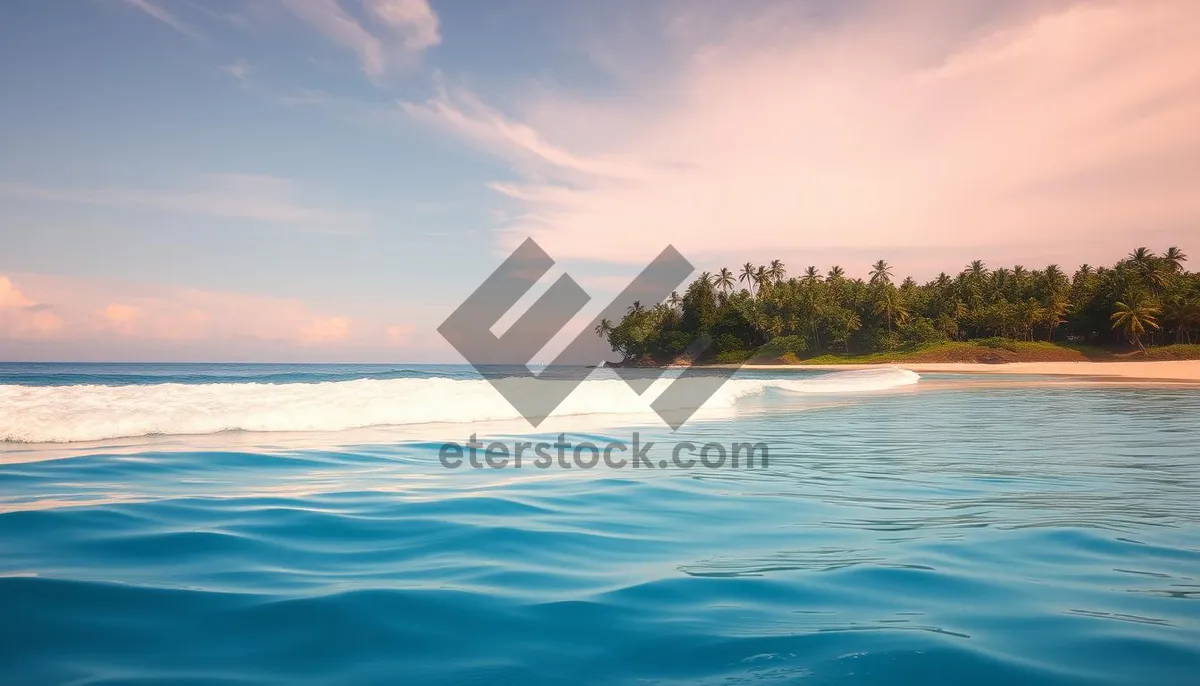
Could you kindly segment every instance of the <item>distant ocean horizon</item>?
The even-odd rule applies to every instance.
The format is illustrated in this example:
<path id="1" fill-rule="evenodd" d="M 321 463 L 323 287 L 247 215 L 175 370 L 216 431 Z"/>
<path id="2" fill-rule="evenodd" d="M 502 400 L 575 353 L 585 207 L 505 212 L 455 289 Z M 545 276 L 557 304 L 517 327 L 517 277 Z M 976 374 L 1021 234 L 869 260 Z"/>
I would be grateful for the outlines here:
<path id="1" fill-rule="evenodd" d="M 194 683 L 835 684 L 1194 684 L 1200 662 L 1200 425 L 1200 391 L 1188 386 L 1066 383 L 1040 378 L 921 374 L 886 368 L 847 372 L 756 370 L 739 372 L 692 421 L 673 433 L 608 370 L 598 370 L 545 426 L 532 428 L 468 365 L 0 363 L 0 683 Z M 673 445 L 760 441 L 771 449 L 766 466 L 581 468 L 445 467 L 439 447 L 477 432 L 481 441 L 628 441 L 634 432 L 668 456 Z"/>

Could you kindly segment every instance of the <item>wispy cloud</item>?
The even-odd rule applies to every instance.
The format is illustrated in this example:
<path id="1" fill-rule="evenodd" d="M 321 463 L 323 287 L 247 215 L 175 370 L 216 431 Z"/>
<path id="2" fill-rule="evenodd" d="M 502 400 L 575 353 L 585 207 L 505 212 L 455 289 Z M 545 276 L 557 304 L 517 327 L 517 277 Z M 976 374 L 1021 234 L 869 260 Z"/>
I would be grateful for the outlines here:
<path id="1" fill-rule="evenodd" d="M 247 12 L 219 12 L 201 4 L 191 5 L 193 9 L 223 22 L 243 27 L 288 15 L 296 18 L 311 30 L 325 39 L 355 54 L 363 70 L 370 79 L 380 82 L 392 69 L 410 65 L 425 51 L 440 44 L 442 40 L 439 18 L 427 0 L 255 0 L 241 5 Z M 201 38 L 201 32 L 173 11 L 164 0 L 121 0 L 128 6 L 140 11 L 179 32 L 194 38 Z M 245 64 L 240 62 L 225 69 L 244 83 L 248 72 L 238 67 Z"/>
<path id="2" fill-rule="evenodd" d="M 180 19 L 176 15 L 169 11 L 156 0 L 123 0 L 126 4 L 150 16 L 175 30 L 192 38 L 200 38 L 201 34 L 189 24 Z"/>
<path id="3" fill-rule="evenodd" d="M 366 24 L 347 11 L 338 0 L 281 0 L 285 8 L 319 34 L 356 54 L 365 73 L 372 79 L 381 79 L 394 65 L 408 63 L 417 55 L 441 42 L 439 19 L 426 0 L 362 0 L 361 5 L 372 24 Z"/>
<path id="4" fill-rule="evenodd" d="M 1125 249 L 1151 227 L 1195 234 L 1200 210 L 1200 59 L 1200 6 L 1188 0 L 1108 1 L 990 6 L 987 24 L 940 20 L 931 14 L 900 21 L 886 3 L 855 5 L 819 21 L 789 12 L 707 25 L 702 35 L 688 35 L 697 22 L 675 17 L 668 30 L 683 56 L 672 73 L 605 99 L 557 90 L 518 102 L 506 113 L 462 90 L 442 89 L 429 102 L 402 105 L 409 116 L 434 123 L 512 161 L 519 180 L 493 184 L 512 207 L 503 235 L 507 245 L 531 235 L 557 258 L 645 262 L 670 241 L 690 255 L 823 250 L 887 252 L 892 248 L 928 246 L 932 252 L 988 250 L 993 256 L 1009 245 L 1040 254 L 1073 243 L 1094 251 Z M 971 16 L 970 8 L 960 8 L 955 18 Z"/>
<path id="5" fill-rule="evenodd" d="M 417 52 L 436 46 L 441 42 L 438 17 L 433 11 L 427 0 L 363 0 L 369 12 L 397 36 L 405 50 Z"/>
<path id="6" fill-rule="evenodd" d="M 267 223 L 296 226 L 309 229 L 337 233 L 353 233 L 363 231 L 368 224 L 367 217 L 357 212 L 317 207 L 299 200 L 292 180 L 269 176 L 238 174 L 212 174 L 204 177 L 196 187 L 185 189 L 158 189 L 109 187 L 87 188 L 63 188 L 14 183 L 0 183 L 0 195 L 50 202 L 63 202 L 257 221 Z"/>
<path id="7" fill-rule="evenodd" d="M 244 59 L 240 59 L 232 63 L 221 67 L 221 71 L 225 72 L 235 79 L 243 89 L 248 89 L 252 86 L 251 77 L 253 70 L 250 64 Z"/>
<path id="8" fill-rule="evenodd" d="M 530 125 L 511 120 L 495 109 L 486 105 L 467 89 L 448 89 L 438 75 L 435 96 L 423 103 L 400 102 L 400 108 L 412 118 L 439 126 L 470 140 L 527 168 L 530 164 L 547 166 L 561 173 L 572 172 L 594 176 L 618 178 L 635 178 L 645 176 L 647 172 L 639 167 L 632 156 L 616 159 L 612 157 L 580 155 L 550 143 L 540 132 Z"/>

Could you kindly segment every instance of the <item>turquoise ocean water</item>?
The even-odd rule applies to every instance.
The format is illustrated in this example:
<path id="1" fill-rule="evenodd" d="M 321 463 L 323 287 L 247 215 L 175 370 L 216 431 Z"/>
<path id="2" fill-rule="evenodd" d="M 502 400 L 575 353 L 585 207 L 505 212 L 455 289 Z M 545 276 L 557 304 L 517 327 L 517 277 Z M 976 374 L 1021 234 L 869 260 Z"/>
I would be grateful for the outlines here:
<path id="1" fill-rule="evenodd" d="M 465 367 L 250 365 L 0 365 L 0 543 L 0 684 L 871 684 L 1192 685 L 1200 683 L 1200 388 L 927 375 L 917 381 L 887 371 L 832 379 L 817 372 L 745 372 L 720 409 L 673 432 L 652 417 L 626 413 L 613 381 L 596 382 L 563 433 L 572 442 L 640 439 L 668 447 L 678 442 L 763 442 L 770 462 L 753 468 L 444 468 L 439 446 L 477 432 L 488 440 L 555 440 L 515 422 Z"/>

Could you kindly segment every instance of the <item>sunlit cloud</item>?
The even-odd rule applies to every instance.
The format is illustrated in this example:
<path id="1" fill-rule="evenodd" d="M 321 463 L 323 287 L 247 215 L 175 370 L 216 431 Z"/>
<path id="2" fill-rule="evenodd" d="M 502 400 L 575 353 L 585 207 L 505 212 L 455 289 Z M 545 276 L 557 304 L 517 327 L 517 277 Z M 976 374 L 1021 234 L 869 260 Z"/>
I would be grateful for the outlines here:
<path id="1" fill-rule="evenodd" d="M 1082 259 L 1112 258 L 1145 241 L 1148 229 L 1163 241 L 1187 243 L 1200 220 L 1200 78 L 1200 5 L 1186 0 L 1048 3 L 1009 12 L 966 30 L 962 22 L 904 19 L 885 5 L 859 5 L 821 23 L 785 12 L 692 32 L 696 23 L 679 16 L 668 29 L 683 56 L 676 70 L 607 99 L 552 89 L 502 110 L 461 88 L 440 88 L 430 101 L 401 105 L 410 116 L 450 131 L 512 162 L 518 179 L 492 183 L 508 210 L 499 247 L 507 250 L 531 236 L 556 258 L 644 263 L 671 242 L 689 256 L 794 253 L 888 255 L 891 250 L 925 250 L 933 261 L 977 251 L 996 258 L 1023 251 L 1034 258 L 1074 246 Z"/>
<path id="2" fill-rule="evenodd" d="M 415 327 L 408 325 L 392 325 L 387 327 L 386 332 L 389 343 L 400 346 L 404 346 L 410 344 L 413 340 L 415 331 Z"/>
<path id="3" fill-rule="evenodd" d="M 193 343 L 207 345 L 226 345 L 241 342 L 258 342 L 286 348 L 337 347 L 344 344 L 383 348 L 402 343 L 390 326 L 365 320 L 357 321 L 347 315 L 324 312 L 295 299 L 189 288 L 177 288 L 69 277 L 26 275 L 19 280 L 31 284 L 30 295 L 18 287 L 16 279 L 0 275 L 0 335 L 12 338 L 57 337 L 78 343 L 87 342 L 99 348 L 136 342 L 140 344 Z M 53 311 L 42 302 L 54 302 Z"/>
<path id="4" fill-rule="evenodd" d="M 22 309 L 36 304 L 23 293 L 19 291 L 9 278 L 4 276 L 0 276 L 0 310 Z"/>
<path id="5" fill-rule="evenodd" d="M 347 317 L 336 316 L 316 318 L 301 327 L 300 332 L 302 341 L 308 343 L 326 343 L 346 340 L 350 335 L 350 321 Z"/>
<path id="6" fill-rule="evenodd" d="M 115 303 L 107 306 L 100 311 L 100 317 L 111 326 L 113 330 L 123 334 L 130 335 L 136 333 L 136 323 L 142 316 L 142 310 L 135 306 L 125 304 Z"/>
<path id="7" fill-rule="evenodd" d="M 63 319 L 48 306 L 35 301 L 26 295 L 6 276 L 0 274 L 0 337 L 10 337 L 16 339 L 37 339 L 55 336 L 63 329 Z"/>

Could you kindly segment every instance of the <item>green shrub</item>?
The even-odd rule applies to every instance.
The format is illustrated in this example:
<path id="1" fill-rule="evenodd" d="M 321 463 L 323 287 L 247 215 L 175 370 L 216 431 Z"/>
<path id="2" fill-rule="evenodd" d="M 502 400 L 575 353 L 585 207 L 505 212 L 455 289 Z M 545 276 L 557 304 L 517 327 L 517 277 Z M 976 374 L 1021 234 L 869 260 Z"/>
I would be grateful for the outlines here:
<path id="1" fill-rule="evenodd" d="M 723 333 L 716 337 L 716 350 L 718 354 L 739 351 L 744 348 L 744 344 L 740 337 L 730 333 Z"/>
<path id="2" fill-rule="evenodd" d="M 984 347 L 996 349 L 1000 349 L 1012 352 L 1018 352 L 1017 341 L 1001 337 L 990 337 L 988 338 L 971 340 L 970 343 Z"/>
<path id="3" fill-rule="evenodd" d="M 898 350 L 903 347 L 903 342 L 900 335 L 896 331 L 889 332 L 883 329 L 877 329 L 871 333 L 868 339 L 872 350 L 883 352 L 890 352 Z"/>
<path id="4" fill-rule="evenodd" d="M 933 325 L 930 320 L 924 317 L 914 317 L 900 327 L 899 332 L 904 347 L 911 349 L 933 344 L 945 342 L 947 337 Z"/>
<path id="5" fill-rule="evenodd" d="M 1173 344 L 1164 346 L 1148 348 L 1144 358 L 1150 360 L 1193 360 L 1200 359 L 1200 344 Z"/>
<path id="6" fill-rule="evenodd" d="M 720 364 L 736 364 L 744 362 L 750 358 L 753 352 L 745 350 L 734 350 L 719 353 L 715 356 L 714 361 Z"/>
<path id="7" fill-rule="evenodd" d="M 759 349 L 758 356 L 765 358 L 778 358 L 786 354 L 790 353 L 797 356 L 804 354 L 807 350 L 808 344 L 806 337 L 798 335 L 776 337 Z"/>
<path id="8" fill-rule="evenodd" d="M 690 342 L 690 336 L 683 332 L 675 330 L 669 330 L 664 332 L 660 337 L 659 345 L 663 352 L 669 355 L 678 355 L 684 352 Z"/>

